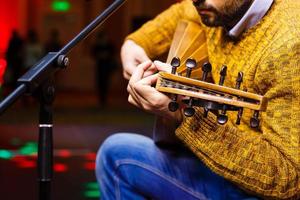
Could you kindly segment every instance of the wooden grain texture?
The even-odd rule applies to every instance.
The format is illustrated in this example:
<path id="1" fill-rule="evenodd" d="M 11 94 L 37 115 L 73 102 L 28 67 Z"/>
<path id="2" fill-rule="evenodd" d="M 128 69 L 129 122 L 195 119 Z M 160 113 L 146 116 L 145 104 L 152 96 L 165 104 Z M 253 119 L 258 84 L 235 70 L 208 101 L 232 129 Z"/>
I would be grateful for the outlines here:
<path id="1" fill-rule="evenodd" d="M 156 87 L 158 91 L 186 96 L 193 97 L 225 104 L 240 107 L 248 108 L 254 110 L 265 111 L 267 107 L 267 99 L 264 97 L 256 94 L 235 89 L 206 82 L 180 76 L 164 72 L 160 72 Z M 182 84 L 187 86 L 196 87 L 200 89 L 208 90 L 215 94 L 210 94 L 183 89 L 176 88 L 170 87 L 162 86 L 162 81 L 167 80 Z M 247 99 L 248 102 L 241 100 L 241 98 Z M 230 95 L 231 99 L 227 97 Z"/>
<path id="2" fill-rule="evenodd" d="M 208 56 L 206 42 L 206 37 L 204 32 L 201 28 L 199 24 L 182 20 L 178 24 L 177 28 L 175 32 L 168 56 L 167 61 L 170 64 L 173 57 L 178 57 L 181 61 L 181 65 L 177 68 L 177 72 L 185 76 L 186 69 L 185 65 L 185 61 L 189 58 L 195 59 L 197 63 L 197 67 L 193 71 L 191 77 L 201 77 L 202 74 L 201 67 L 204 63 L 208 61 Z"/>

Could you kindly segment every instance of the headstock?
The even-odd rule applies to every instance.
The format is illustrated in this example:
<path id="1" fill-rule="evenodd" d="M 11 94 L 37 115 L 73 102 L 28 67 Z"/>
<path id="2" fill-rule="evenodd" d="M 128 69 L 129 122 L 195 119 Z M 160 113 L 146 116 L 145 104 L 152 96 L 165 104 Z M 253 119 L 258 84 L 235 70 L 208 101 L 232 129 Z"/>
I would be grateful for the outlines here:
<path id="1" fill-rule="evenodd" d="M 202 71 L 201 80 L 197 80 L 190 77 L 193 70 L 197 67 L 197 62 L 193 59 L 188 58 L 185 62 L 186 70 L 185 76 L 181 76 L 176 74 L 178 67 L 182 64 L 179 58 L 177 56 L 171 60 L 172 69 L 171 73 L 161 72 L 159 74 L 159 78 L 156 85 L 156 89 L 159 91 L 169 93 L 171 94 L 171 101 L 169 104 L 169 111 L 175 112 L 179 107 L 177 95 L 181 95 L 187 97 L 183 101 L 186 105 L 183 113 L 188 117 L 193 116 L 195 112 L 193 106 L 199 106 L 204 108 L 204 116 L 205 118 L 210 111 L 217 113 L 217 120 L 219 124 L 225 124 L 228 120 L 227 111 L 238 111 L 237 115 L 236 124 L 240 124 L 244 108 L 254 110 L 254 114 L 250 121 L 250 126 L 253 128 L 257 128 L 260 122 L 259 117 L 259 111 L 265 111 L 267 107 L 267 99 L 264 97 L 256 94 L 241 90 L 241 85 L 243 81 L 243 73 L 239 72 L 237 76 L 235 88 L 226 87 L 224 84 L 227 73 L 227 66 L 223 66 L 220 72 L 219 84 L 214 84 L 207 81 L 208 76 L 212 69 L 211 64 L 207 62 L 202 65 Z"/>

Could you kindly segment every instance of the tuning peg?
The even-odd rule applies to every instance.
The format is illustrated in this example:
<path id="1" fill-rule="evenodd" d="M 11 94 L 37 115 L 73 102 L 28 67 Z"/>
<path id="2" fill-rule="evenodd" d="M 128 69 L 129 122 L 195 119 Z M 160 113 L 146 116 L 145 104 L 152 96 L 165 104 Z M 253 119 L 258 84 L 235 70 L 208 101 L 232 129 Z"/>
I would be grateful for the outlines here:
<path id="1" fill-rule="evenodd" d="M 228 120 L 228 116 L 226 114 L 227 110 L 227 106 L 225 105 L 224 104 L 221 112 L 222 113 L 218 115 L 217 120 L 219 124 L 224 125 Z M 225 65 L 223 65 L 221 69 L 220 74 L 219 85 L 224 85 L 225 77 L 226 79 L 227 70 L 227 66 Z"/>
<path id="2" fill-rule="evenodd" d="M 236 80 L 236 84 L 235 88 L 238 89 L 240 89 L 241 85 L 241 84 L 243 81 L 243 72 L 239 72 L 238 75 L 237 79 Z"/>
<path id="3" fill-rule="evenodd" d="M 185 62 L 187 69 L 186 77 L 189 78 L 190 78 L 193 67 L 194 69 L 197 65 L 196 61 L 193 59 L 189 59 L 191 58 L 187 59 L 186 64 Z M 186 108 L 185 107 L 184 112 L 185 116 L 190 117 L 194 115 L 195 111 L 193 107 L 192 108 L 193 104 L 193 100 L 192 96 L 189 100 L 189 101 Z"/>
<path id="4" fill-rule="evenodd" d="M 177 102 L 177 95 L 173 94 L 171 97 L 171 101 L 168 105 L 168 107 L 169 111 L 174 112 L 177 110 L 178 110 L 179 106 L 179 104 Z"/>
<path id="5" fill-rule="evenodd" d="M 243 72 L 239 72 L 238 75 L 237 79 L 236 80 L 236 84 L 235 88 L 238 89 L 240 89 L 241 85 L 241 84 L 243 81 Z M 243 108 L 239 108 L 237 116 L 236 123 L 238 125 L 240 125 L 241 120 L 243 113 Z M 241 101 L 243 98 L 240 98 Z"/>
<path id="6" fill-rule="evenodd" d="M 217 119 L 218 123 L 222 125 L 226 124 L 228 120 L 228 116 L 226 114 L 226 109 L 227 111 L 226 107 L 228 106 L 224 105 L 223 106 L 223 110 L 222 108 L 221 114 L 218 115 Z"/>
<path id="7" fill-rule="evenodd" d="M 197 65 L 196 61 L 194 59 L 188 58 L 190 59 L 187 59 L 185 64 L 187 69 L 186 77 L 189 78 L 190 78 L 192 70 L 193 70 L 193 67 L 194 69 Z"/>
<path id="8" fill-rule="evenodd" d="M 260 123 L 259 116 L 259 111 L 254 111 L 253 117 L 250 119 L 250 124 L 251 128 L 258 128 Z"/>
<path id="9" fill-rule="evenodd" d="M 192 106 L 193 100 L 192 98 L 189 100 L 188 107 L 187 106 L 184 110 L 184 114 L 186 117 L 190 117 L 194 115 L 195 114 L 195 110 Z"/>
<path id="10" fill-rule="evenodd" d="M 179 104 L 177 102 L 177 95 L 173 94 L 171 97 L 171 101 L 168 105 L 168 107 L 169 111 L 174 112 L 179 109 Z M 176 74 L 176 71 L 177 69 L 180 65 L 180 59 L 178 57 L 174 57 L 171 61 L 172 70 L 171 72 L 172 74 Z"/>
<path id="11" fill-rule="evenodd" d="M 227 66 L 225 65 L 223 65 L 220 72 L 220 76 L 219 85 L 222 85 L 220 86 L 224 85 L 225 78 L 227 74 Z"/>
<path id="12" fill-rule="evenodd" d="M 187 107 L 186 109 L 185 107 L 184 114 L 186 117 L 190 117 L 194 115 L 195 113 L 195 112 L 194 108 L 190 107 Z"/>
<path id="13" fill-rule="evenodd" d="M 228 116 L 226 115 L 219 114 L 217 118 L 218 123 L 222 125 L 226 124 L 228 120 Z"/>
<path id="14" fill-rule="evenodd" d="M 209 73 L 211 72 L 212 68 L 211 64 L 208 62 L 207 62 L 203 64 L 202 69 L 202 76 L 201 80 L 204 81 L 206 81 L 208 74 Z M 204 111 L 203 116 L 204 117 L 206 118 L 208 115 L 209 109 L 206 107 L 204 107 Z"/>
<path id="15" fill-rule="evenodd" d="M 212 68 L 211 64 L 209 62 L 205 62 L 207 63 L 204 63 L 202 67 L 202 73 L 203 71 L 202 76 L 201 80 L 203 81 L 206 81 L 207 77 L 209 72 L 211 72 Z"/>
<path id="16" fill-rule="evenodd" d="M 169 111 L 174 112 L 178 110 L 179 106 L 180 105 L 176 102 L 178 101 L 175 101 L 178 99 L 176 98 L 177 99 L 175 100 L 172 99 L 171 101 L 168 105 L 168 107 Z"/>
<path id="17" fill-rule="evenodd" d="M 240 125 L 240 123 L 243 113 L 243 108 L 239 108 L 237 116 L 236 123 L 238 125 Z"/>
<path id="18" fill-rule="evenodd" d="M 209 110 L 207 107 L 204 107 L 204 111 L 203 116 L 205 118 L 207 118 Z"/>
<path id="19" fill-rule="evenodd" d="M 172 70 L 171 73 L 174 74 L 175 74 L 177 69 L 180 65 L 180 63 L 181 63 L 179 58 L 178 57 L 174 57 L 171 61 Z"/>

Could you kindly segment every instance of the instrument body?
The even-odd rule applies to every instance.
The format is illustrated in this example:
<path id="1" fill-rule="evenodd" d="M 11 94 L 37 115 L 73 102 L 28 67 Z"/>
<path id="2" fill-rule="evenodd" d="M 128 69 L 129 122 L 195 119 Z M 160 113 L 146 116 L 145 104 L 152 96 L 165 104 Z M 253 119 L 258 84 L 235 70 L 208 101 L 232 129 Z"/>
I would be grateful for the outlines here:
<path id="1" fill-rule="evenodd" d="M 227 66 L 223 64 L 220 74 L 220 79 L 218 84 L 212 83 L 211 75 L 212 67 L 209 61 L 206 43 L 206 38 L 204 30 L 199 26 L 201 25 L 192 22 L 180 21 L 178 25 L 172 42 L 167 60 L 167 63 L 171 64 L 173 70 L 169 73 L 160 71 L 156 87 L 158 91 L 171 94 L 171 101 L 169 104 L 169 110 L 173 112 L 180 108 L 177 102 L 177 95 L 181 95 L 185 97 L 182 101 L 186 104 L 186 108 L 184 110 L 184 114 L 188 117 L 193 116 L 195 112 L 193 106 L 199 106 L 204 108 L 204 116 L 206 117 L 208 112 L 212 111 L 217 114 L 217 119 L 220 124 L 225 124 L 228 120 L 226 113 L 228 111 L 238 111 L 236 124 L 240 124 L 240 123 L 244 108 L 250 109 L 254 111 L 253 117 L 250 120 L 251 127 L 256 128 L 258 127 L 260 122 L 259 117 L 259 112 L 267 110 L 267 98 L 260 95 L 241 90 L 241 85 L 243 81 L 243 73 L 239 72 L 236 80 L 236 84 L 235 88 L 232 88 L 224 86 L 227 70 Z"/>

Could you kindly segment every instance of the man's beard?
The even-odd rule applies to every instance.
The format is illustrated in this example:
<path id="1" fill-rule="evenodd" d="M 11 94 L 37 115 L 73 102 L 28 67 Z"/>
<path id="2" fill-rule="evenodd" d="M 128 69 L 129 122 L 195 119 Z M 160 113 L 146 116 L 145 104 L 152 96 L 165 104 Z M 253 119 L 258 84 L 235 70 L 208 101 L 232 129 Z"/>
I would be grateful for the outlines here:
<path id="1" fill-rule="evenodd" d="M 201 18 L 203 24 L 207 26 L 212 27 L 222 26 L 228 29 L 232 28 L 242 17 L 248 9 L 250 6 L 252 2 L 252 0 L 232 0 L 227 3 L 224 4 L 223 7 L 218 10 L 212 6 L 206 4 L 205 1 L 202 3 L 194 3 Z"/>

